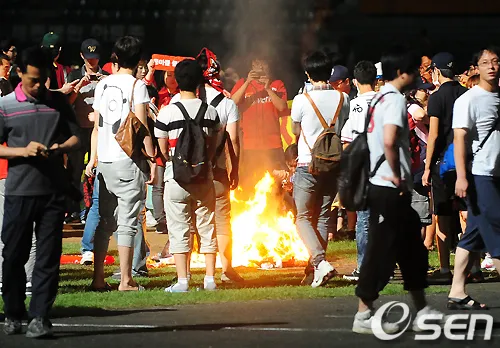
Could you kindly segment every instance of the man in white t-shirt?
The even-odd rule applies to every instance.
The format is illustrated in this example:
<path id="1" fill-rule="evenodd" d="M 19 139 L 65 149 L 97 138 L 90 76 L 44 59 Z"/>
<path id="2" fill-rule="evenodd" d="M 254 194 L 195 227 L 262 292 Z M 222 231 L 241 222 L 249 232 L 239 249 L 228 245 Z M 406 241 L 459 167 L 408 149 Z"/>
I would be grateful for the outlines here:
<path id="1" fill-rule="evenodd" d="M 298 232 L 311 257 L 311 262 L 314 267 L 314 277 L 311 286 L 316 287 L 323 285 L 335 274 L 335 270 L 326 259 L 326 249 L 328 241 L 328 234 L 332 231 L 334 224 L 334 217 L 331 209 L 333 201 L 337 193 L 336 177 L 329 175 L 313 175 L 307 170 L 312 158 L 310 149 L 324 129 L 308 97 L 313 101 L 327 124 L 331 124 L 338 111 L 338 116 L 334 128 L 339 135 L 349 114 L 349 99 L 347 94 L 335 90 L 328 82 L 332 68 L 332 63 L 329 57 L 323 52 L 314 52 L 305 59 L 304 68 L 314 88 L 306 94 L 299 94 L 294 98 L 292 107 L 291 116 L 293 123 L 293 131 L 298 140 L 298 162 L 294 180 L 293 195 L 297 210 L 297 216 L 296 223 Z"/>
<path id="2" fill-rule="evenodd" d="M 374 64 L 368 61 L 361 61 L 354 67 L 354 83 L 358 90 L 358 97 L 354 99 L 350 102 L 350 109 L 349 118 L 342 130 L 341 139 L 345 147 L 349 144 L 361 133 L 365 131 L 366 119 L 368 112 L 369 106 L 376 93 L 374 90 L 377 79 L 377 70 Z M 357 267 L 350 276 L 344 276 L 344 279 L 355 280 L 359 280 L 359 273 L 365 252 L 368 239 L 368 228 L 369 210 L 357 211 L 356 234 L 357 256 Z"/>
<path id="3" fill-rule="evenodd" d="M 455 257 L 455 267 L 452 287 L 449 294 L 448 309 L 485 309 L 487 306 L 472 299 L 465 291 L 466 276 L 470 271 L 469 260 L 471 252 L 482 252 L 485 248 L 490 254 L 496 268 L 500 269 L 500 215 L 499 208 L 500 202 L 500 171 L 499 84 L 500 71 L 499 64 L 500 52 L 498 48 L 483 49 L 476 57 L 480 78 L 479 84 L 468 91 L 456 100 L 453 112 L 454 150 L 457 178 L 455 188 L 455 192 L 458 197 L 468 198 L 468 214 L 466 231 L 458 244 Z M 467 158 L 469 153 L 473 153 L 472 168 L 472 179 L 469 173 Z"/>
<path id="4" fill-rule="evenodd" d="M 113 63 L 116 69 L 116 73 L 100 81 L 95 90 L 93 107 L 97 116 L 92 137 L 93 149 L 97 141 L 97 148 L 99 191 L 99 211 L 101 218 L 94 237 L 94 276 L 92 287 L 98 291 L 108 291 L 110 286 L 104 281 L 104 261 L 107 251 L 111 234 L 116 231 L 120 263 L 121 281 L 119 287 L 119 291 L 137 291 L 143 288 L 132 279 L 132 264 L 135 234 L 137 234 L 139 222 L 138 215 L 144 209 L 146 190 L 146 184 L 153 182 L 156 169 L 153 143 L 150 135 L 144 139 L 145 150 L 149 157 L 149 167 L 145 160 L 131 159 L 122 149 L 115 138 L 120 126 L 126 119 L 132 108 L 137 118 L 147 127 L 148 105 L 150 101 L 146 85 L 141 81 L 136 80 L 132 74 L 141 57 L 141 42 L 133 37 L 127 36 L 118 40 L 113 49 L 116 59 Z M 152 178 L 147 183 L 148 175 Z"/>
<path id="5" fill-rule="evenodd" d="M 374 109 L 368 128 L 368 144 L 370 152 L 370 171 L 376 173 L 370 180 L 368 207 L 370 211 L 368 244 L 361 268 L 356 294 L 359 299 L 358 311 L 354 318 L 353 332 L 372 334 L 374 301 L 379 297 L 379 293 L 388 282 L 394 270 L 395 263 L 399 264 L 404 280 L 404 288 L 409 291 L 418 312 L 415 318 L 419 318 L 424 314 L 440 314 L 427 306 L 424 290 L 427 286 L 427 262 L 428 253 L 421 240 L 419 215 L 411 208 L 411 185 L 412 181 L 409 140 L 409 128 L 407 116 L 406 100 L 402 92 L 412 84 L 417 75 L 420 62 L 420 57 L 401 48 L 395 48 L 382 57 L 382 67 L 384 78 L 387 82 L 373 99 L 371 105 Z M 383 330 L 390 335 L 400 330 L 398 324 L 382 323 Z M 415 321 L 413 330 L 420 330 Z"/>
<path id="6" fill-rule="evenodd" d="M 165 208 L 170 245 L 170 253 L 174 255 L 177 271 L 178 282 L 164 289 L 168 293 L 187 292 L 189 287 L 189 281 L 187 264 L 188 256 L 191 251 L 189 243 L 192 222 L 195 218 L 197 231 L 200 237 L 200 253 L 205 254 L 206 274 L 204 281 L 204 290 L 215 290 L 215 266 L 217 247 L 217 242 L 215 228 L 215 207 L 216 203 L 212 169 L 209 162 L 209 174 L 206 182 L 200 183 L 180 184 L 174 179 L 173 164 L 171 160 L 174 155 L 177 142 L 186 122 L 181 108 L 183 107 L 189 117 L 194 118 L 206 108 L 203 119 L 203 130 L 206 134 L 207 158 L 213 158 L 216 150 L 217 135 L 220 129 L 220 123 L 218 114 L 215 108 L 202 102 L 196 95 L 197 89 L 203 80 L 203 73 L 199 64 L 193 60 L 184 60 L 175 67 L 175 74 L 180 90 L 180 102 L 168 105 L 161 109 L 156 120 L 155 131 L 162 155 L 167 159 L 164 178 L 165 182 Z"/>

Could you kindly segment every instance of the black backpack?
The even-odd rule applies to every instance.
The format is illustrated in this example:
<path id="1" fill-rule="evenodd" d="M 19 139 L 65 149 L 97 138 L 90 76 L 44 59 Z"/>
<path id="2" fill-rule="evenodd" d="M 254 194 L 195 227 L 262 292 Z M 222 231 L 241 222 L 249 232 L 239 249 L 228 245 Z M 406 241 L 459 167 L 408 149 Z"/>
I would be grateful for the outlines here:
<path id="1" fill-rule="evenodd" d="M 385 155 L 382 155 L 377 162 L 373 171 L 370 172 L 370 153 L 367 138 L 367 130 L 374 112 L 375 106 L 388 94 L 397 92 L 389 92 L 380 96 L 369 108 L 365 123 L 364 131 L 358 135 L 350 145 L 343 151 L 340 162 L 340 175 L 338 183 L 338 189 L 340 201 L 347 211 L 359 211 L 366 210 L 369 184 L 369 179 L 375 175 L 377 171 L 385 160 Z"/>
<path id="2" fill-rule="evenodd" d="M 182 111 L 185 121 L 183 129 L 178 137 L 173 158 L 172 157 L 174 180 L 180 184 L 195 184 L 204 183 L 208 180 L 209 172 L 209 161 L 207 153 L 206 139 L 206 135 L 204 131 L 202 122 L 208 109 L 208 104 L 203 102 L 195 118 L 191 118 L 182 103 L 178 102 L 174 104 Z"/>

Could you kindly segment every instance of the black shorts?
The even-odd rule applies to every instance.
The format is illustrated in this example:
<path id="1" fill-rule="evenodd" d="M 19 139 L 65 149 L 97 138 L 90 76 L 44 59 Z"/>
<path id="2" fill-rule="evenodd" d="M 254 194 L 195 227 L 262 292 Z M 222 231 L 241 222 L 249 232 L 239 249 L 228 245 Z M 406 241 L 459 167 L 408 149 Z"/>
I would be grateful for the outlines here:
<path id="1" fill-rule="evenodd" d="M 431 175 L 432 187 L 431 191 L 433 203 L 433 214 L 440 216 L 452 216 L 455 211 L 467 211 L 467 204 L 464 200 L 455 196 L 455 185 L 457 177 L 455 171 L 452 171 L 445 173 L 442 179 L 439 173 L 439 164 L 435 164 L 431 169 Z"/>

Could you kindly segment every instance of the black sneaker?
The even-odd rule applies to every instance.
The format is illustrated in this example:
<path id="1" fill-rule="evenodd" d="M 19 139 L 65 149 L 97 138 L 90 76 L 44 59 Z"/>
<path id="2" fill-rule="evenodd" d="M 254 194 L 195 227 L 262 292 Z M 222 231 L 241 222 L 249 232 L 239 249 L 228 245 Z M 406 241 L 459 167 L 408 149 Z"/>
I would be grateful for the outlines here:
<path id="1" fill-rule="evenodd" d="M 13 320 L 6 318 L 4 324 L 3 330 L 6 335 L 10 335 L 21 334 L 22 332 L 22 322 L 19 320 Z"/>
<path id="2" fill-rule="evenodd" d="M 72 213 L 65 218 L 64 223 L 65 224 L 79 224 L 81 223 L 80 214 L 78 213 Z"/>
<path id="3" fill-rule="evenodd" d="M 360 274 L 356 268 L 352 273 L 351 275 L 344 275 L 343 278 L 344 279 L 352 281 L 358 281 L 359 279 Z"/>
<path id="4" fill-rule="evenodd" d="M 39 317 L 35 318 L 29 323 L 26 335 L 27 338 L 44 338 L 53 337 L 52 324 L 48 319 Z"/>

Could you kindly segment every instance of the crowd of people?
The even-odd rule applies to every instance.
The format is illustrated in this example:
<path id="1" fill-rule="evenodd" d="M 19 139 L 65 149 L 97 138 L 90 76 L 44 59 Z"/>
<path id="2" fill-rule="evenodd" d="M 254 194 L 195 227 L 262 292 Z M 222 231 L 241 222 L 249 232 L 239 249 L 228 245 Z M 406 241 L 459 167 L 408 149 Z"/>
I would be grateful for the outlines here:
<path id="1" fill-rule="evenodd" d="M 288 109 L 288 95 L 284 83 L 274 77 L 267 58 L 258 55 L 252 61 L 247 78 L 239 78 L 232 70 L 223 71 L 215 53 L 204 47 L 195 58 L 184 59 L 169 71 L 159 71 L 153 59 L 143 55 L 141 41 L 128 35 L 115 42 L 110 61 L 101 67 L 101 47 L 97 40 L 90 38 L 81 43 L 82 66 L 73 70 L 58 63 L 62 47 L 58 34 L 51 32 L 45 35 L 39 45 L 25 50 L 18 56 L 14 42 L 7 40 L 0 42 L 0 179 L 2 230 L 0 248 L 0 287 L 4 303 L 6 335 L 21 333 L 23 319 L 28 315 L 27 337 L 38 338 L 52 335 L 49 312 L 57 295 L 63 224 L 78 221 L 86 223 L 82 243 L 82 264 L 95 265 L 90 291 L 107 292 L 112 290 L 105 279 L 104 264 L 111 235 L 115 234 L 121 267 L 112 277 L 120 281 L 118 291 L 145 291 L 135 278 L 147 275 L 146 196 L 151 194 L 156 231 L 169 236 L 161 255 L 173 255 L 178 278 L 164 290 L 168 293 L 189 292 L 191 254 L 196 238 L 200 254 L 205 256 L 204 290 L 216 291 L 216 256 L 220 255 L 223 282 L 244 282 L 232 265 L 230 191 L 240 186 L 246 196 L 267 171 L 274 175 L 287 208 L 295 214 L 297 231 L 311 257 L 302 284 L 316 288 L 324 285 L 338 272 L 326 258 L 326 251 L 337 220 L 336 200 L 342 150 L 350 147 L 360 134 L 366 134 L 370 169 L 367 207 L 355 212 L 346 212 L 348 232 L 354 231 L 357 247 L 357 269 L 345 278 L 357 281 L 356 294 L 360 300 L 352 331 L 371 334 L 375 300 L 398 266 L 417 310 L 417 316 L 440 313 L 426 304 L 424 291 L 429 277 L 453 281 L 448 301 L 448 309 L 487 309 L 486 305 L 471 298 L 464 287 L 468 280 L 482 280 L 481 257 L 486 253 L 483 267 L 500 268 L 499 216 L 495 208 L 500 199 L 499 179 L 500 139 L 498 128 L 499 51 L 492 47 L 476 53 L 467 72 L 456 76 L 454 57 L 445 51 L 430 58 L 399 47 L 387 51 L 378 63 L 359 61 L 351 74 L 346 67 L 333 64 L 332 58 L 321 50 L 306 55 L 303 64 L 307 80 Z M 291 115 L 296 142 L 283 150 L 280 129 L 280 117 Z M 430 273 L 427 252 L 433 248 L 436 239 L 441 268 Z M 450 254 L 456 245 L 455 270 L 451 273 Z M 383 323 L 386 332 L 398 331 L 397 324 Z M 32 296 L 28 313 L 23 302 L 28 294 Z"/>

